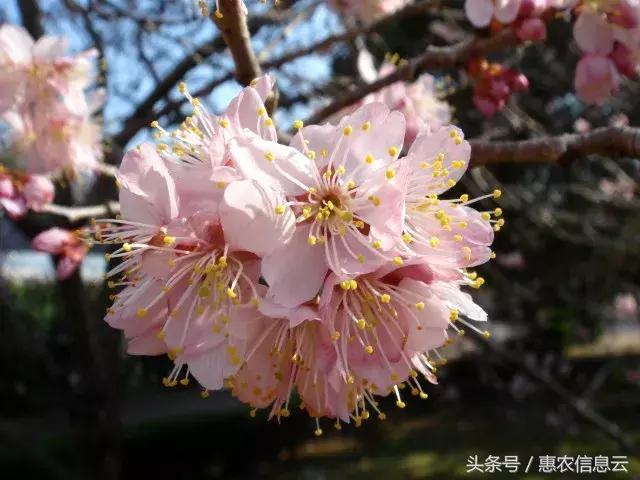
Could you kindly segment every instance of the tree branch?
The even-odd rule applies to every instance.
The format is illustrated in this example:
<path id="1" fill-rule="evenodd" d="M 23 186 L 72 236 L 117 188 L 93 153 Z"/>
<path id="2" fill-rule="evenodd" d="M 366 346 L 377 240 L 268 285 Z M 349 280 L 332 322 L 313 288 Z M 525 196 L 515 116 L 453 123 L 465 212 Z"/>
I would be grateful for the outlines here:
<path id="1" fill-rule="evenodd" d="M 228 46 L 235 65 L 235 76 L 238 82 L 244 86 L 248 86 L 252 80 L 260 76 L 261 72 L 260 65 L 251 45 L 251 37 L 247 23 L 247 16 L 243 10 L 243 4 L 242 0 L 222 0 L 220 3 L 220 11 L 212 15 L 212 19 L 220 31 L 225 42 Z M 220 16 L 216 15 L 220 12 Z"/>
<path id="2" fill-rule="evenodd" d="M 603 127 L 581 134 L 566 134 L 553 137 L 542 137 L 524 141 L 490 142 L 478 140 L 469 140 L 472 147 L 471 167 L 505 163 L 514 164 L 541 164 L 566 165 L 575 160 L 588 155 L 597 154 L 609 157 L 633 157 L 640 158 L 640 129 L 629 127 Z"/>
<path id="3" fill-rule="evenodd" d="M 496 35 L 486 38 L 472 38 L 447 47 L 429 47 L 424 54 L 409 60 L 405 65 L 398 68 L 393 72 L 369 84 L 363 84 L 354 90 L 340 97 L 315 113 L 305 121 L 305 124 L 318 124 L 333 114 L 357 102 L 367 95 L 399 81 L 412 81 L 427 70 L 435 68 L 453 67 L 462 65 L 471 58 L 477 56 L 483 56 L 491 52 L 504 48 L 512 48 L 520 42 L 512 29 L 506 29 Z"/>
<path id="4" fill-rule="evenodd" d="M 53 204 L 46 205 L 43 210 L 43 212 L 58 216 L 64 217 L 69 223 L 74 223 L 91 218 L 112 216 L 120 212 L 120 206 L 118 202 L 114 201 L 108 201 L 103 205 L 71 207 Z"/>
<path id="5" fill-rule="evenodd" d="M 37 39 L 44 35 L 44 29 L 42 23 L 42 12 L 36 0 L 21 0 L 17 2 L 21 13 L 22 21 L 24 26 L 34 39 Z"/>

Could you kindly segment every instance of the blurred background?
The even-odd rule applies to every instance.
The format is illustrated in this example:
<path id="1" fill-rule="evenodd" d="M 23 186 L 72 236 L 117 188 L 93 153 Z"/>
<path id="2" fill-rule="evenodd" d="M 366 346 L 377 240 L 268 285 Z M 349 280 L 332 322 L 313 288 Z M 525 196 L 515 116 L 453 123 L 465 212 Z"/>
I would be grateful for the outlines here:
<path id="1" fill-rule="evenodd" d="M 639 159 L 592 156 L 571 161 L 568 166 L 508 164 L 470 170 L 460 187 L 474 196 L 501 187 L 500 204 L 507 222 L 495 241 L 496 260 L 478 269 L 487 284 L 473 295 L 489 313 L 492 339 L 462 338 L 443 351 L 448 363 L 439 367 L 439 385 L 430 387 L 428 400 L 411 399 L 403 411 L 389 405 L 387 422 L 373 420 L 335 432 L 327 425 L 323 437 L 313 437 L 313 423 L 303 411 L 278 424 L 259 414 L 253 419 L 246 408 L 225 392 L 201 400 L 197 386 L 164 388 L 161 380 L 171 368 L 168 358 L 126 357 L 121 337 L 101 321 L 110 294 L 101 280 L 106 267 L 101 249 L 92 249 L 78 274 L 60 283 L 54 280 L 52 257 L 30 251 L 30 236 L 52 220 L 45 215 L 31 216 L 17 223 L 0 217 L 0 477 L 21 479 L 128 478 L 330 479 L 337 478 L 511 478 L 517 475 L 467 473 L 468 457 L 518 455 L 521 462 L 544 455 L 627 455 L 629 474 L 602 473 L 598 478 L 640 478 L 640 310 L 640 232 Z M 116 166 L 124 150 L 151 137 L 149 122 L 155 119 L 168 128 L 190 113 L 176 87 L 184 79 L 213 113 L 221 111 L 241 86 L 233 80 L 233 63 L 213 23 L 203 16 L 193 0 L 6 0 L 0 3 L 0 22 L 26 26 L 34 37 L 46 34 L 68 37 L 72 51 L 98 48 L 98 85 L 107 89 L 106 101 L 100 113 L 104 134 L 105 162 Z M 503 111 L 487 120 L 473 107 L 471 81 L 463 68 L 435 71 L 439 96 L 454 108 L 454 122 L 471 138 L 498 141 L 584 131 L 601 126 L 640 123 L 639 83 L 626 82 L 617 96 L 601 107 L 587 107 L 574 96 L 572 78 L 578 57 L 568 21 L 554 18 L 548 25 L 548 42 L 509 49 L 491 56 L 527 75 L 530 91 L 512 96 Z M 281 93 L 276 119 L 281 126 L 308 116 L 346 88 L 362 83 L 358 62 L 365 50 L 377 67 L 390 52 L 409 59 L 423 52 L 428 45 L 448 45 L 474 32 L 465 19 L 461 1 L 432 2 L 434 8 L 391 22 L 347 42 L 336 43 L 273 69 Z M 257 57 L 264 62 L 355 26 L 352 19 L 341 18 L 321 1 L 280 1 L 280 6 L 248 0 L 249 24 Z M 56 204 L 92 205 L 113 190 L 112 181 L 99 176 L 83 179 L 73 188 L 60 186 Z M 532 473 L 525 478 L 563 478 L 567 475 Z"/>

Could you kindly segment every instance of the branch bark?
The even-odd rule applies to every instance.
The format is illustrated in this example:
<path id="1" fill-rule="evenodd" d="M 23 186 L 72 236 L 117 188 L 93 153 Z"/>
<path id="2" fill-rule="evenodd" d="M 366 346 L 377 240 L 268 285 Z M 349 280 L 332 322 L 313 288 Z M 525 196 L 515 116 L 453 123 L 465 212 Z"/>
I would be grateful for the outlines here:
<path id="1" fill-rule="evenodd" d="M 471 167 L 496 164 L 539 164 L 566 165 L 577 159 L 593 154 L 597 154 L 609 157 L 633 157 L 640 158 L 640 129 L 629 127 L 604 127 L 580 134 L 566 134 L 553 137 L 542 137 L 524 141 L 490 142 L 478 140 L 469 140 L 472 147 Z"/>

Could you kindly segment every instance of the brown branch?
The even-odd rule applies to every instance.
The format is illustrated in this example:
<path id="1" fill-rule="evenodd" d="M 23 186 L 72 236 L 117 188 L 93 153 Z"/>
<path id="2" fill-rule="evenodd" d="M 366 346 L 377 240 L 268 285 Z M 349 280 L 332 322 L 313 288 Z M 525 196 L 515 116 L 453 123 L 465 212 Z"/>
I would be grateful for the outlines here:
<path id="1" fill-rule="evenodd" d="M 38 4 L 37 0 L 20 0 L 18 4 L 24 26 L 34 39 L 37 39 L 44 35 L 44 29 L 42 23 L 42 12 Z"/>
<path id="2" fill-rule="evenodd" d="M 220 3 L 220 10 L 213 14 L 212 18 L 220 31 L 225 42 L 229 49 L 235 65 L 235 76 L 238 82 L 244 86 L 248 86 L 252 80 L 260 76 L 261 72 L 260 65 L 251 45 L 251 35 L 248 28 L 247 21 L 247 16 L 243 10 L 242 6 L 243 4 L 242 0 L 222 0 Z"/>
<path id="3" fill-rule="evenodd" d="M 640 129 L 629 127 L 603 127 L 581 134 L 566 134 L 553 137 L 545 137 L 522 141 L 492 142 L 477 140 L 470 140 L 472 148 L 471 166 L 476 166 L 506 163 L 513 164 L 543 164 L 566 165 L 575 160 L 591 154 L 597 154 L 609 157 L 633 157 L 640 158 Z"/>
<path id="4" fill-rule="evenodd" d="M 470 58 L 487 54 L 503 48 L 512 48 L 520 42 L 514 32 L 510 29 L 506 29 L 498 34 L 488 38 L 474 38 L 460 42 L 454 45 L 443 47 L 429 47 L 425 53 L 408 61 L 404 66 L 397 68 L 394 72 L 368 84 L 363 84 L 350 92 L 341 96 L 331 103 L 314 114 L 304 122 L 307 124 L 318 124 L 333 114 L 357 102 L 367 95 L 399 81 L 413 81 L 421 74 L 430 69 L 460 66 L 467 62 Z"/>

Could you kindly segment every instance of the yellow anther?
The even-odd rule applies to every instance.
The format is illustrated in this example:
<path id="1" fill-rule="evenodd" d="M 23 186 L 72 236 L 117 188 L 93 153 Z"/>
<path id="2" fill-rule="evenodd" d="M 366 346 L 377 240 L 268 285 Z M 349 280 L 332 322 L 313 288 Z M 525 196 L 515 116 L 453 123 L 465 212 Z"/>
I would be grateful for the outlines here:
<path id="1" fill-rule="evenodd" d="M 309 245 L 316 245 L 317 241 L 317 237 L 312 235 L 309 235 L 307 241 Z"/>
<path id="2" fill-rule="evenodd" d="M 462 194 L 459 198 L 462 203 L 465 203 L 469 201 L 469 195 L 467 194 Z"/>
<path id="3" fill-rule="evenodd" d="M 366 353 L 372 355 L 374 353 L 374 349 L 373 346 L 369 345 L 367 345 L 364 350 L 365 350 Z"/>
<path id="4" fill-rule="evenodd" d="M 158 128 L 159 126 L 159 122 L 155 120 L 151 122 L 150 125 L 151 128 Z"/>
<path id="5" fill-rule="evenodd" d="M 462 337 L 462 335 L 463 337 L 466 333 L 464 329 L 460 329 L 457 333 L 457 335 Z"/>
<path id="6" fill-rule="evenodd" d="M 406 407 L 406 403 L 401 400 L 397 400 L 396 403 L 397 407 L 402 409 Z"/>
<path id="7" fill-rule="evenodd" d="M 216 17 L 216 18 L 220 19 L 224 18 L 224 16 L 220 10 L 216 10 L 214 13 L 214 14 Z"/>
<path id="8" fill-rule="evenodd" d="M 189 378 L 184 378 L 180 380 L 180 384 L 184 386 L 185 386 L 189 385 L 190 381 Z"/>
<path id="9" fill-rule="evenodd" d="M 490 258 L 493 259 L 495 259 L 496 258 L 496 254 L 493 250 L 490 254 Z"/>
<path id="10" fill-rule="evenodd" d="M 116 286 L 114 281 L 111 280 L 107 282 L 107 285 L 109 289 L 112 289 L 116 287 L 114 286 Z"/>
<path id="11" fill-rule="evenodd" d="M 501 190 L 497 189 L 495 189 L 492 194 L 494 199 L 496 199 L 500 198 L 502 194 Z"/>
<path id="12" fill-rule="evenodd" d="M 369 196 L 368 199 L 373 205 L 377 207 L 381 205 L 381 200 L 379 197 L 375 196 L 371 195 L 373 196 Z"/>
<path id="13" fill-rule="evenodd" d="M 450 321 L 455 322 L 459 317 L 459 313 L 457 309 L 452 309 L 450 310 L 449 319 Z"/>
<path id="14" fill-rule="evenodd" d="M 271 152 L 266 152 L 265 155 L 264 154 L 266 160 L 270 161 L 270 162 L 274 160 L 275 158 L 274 154 Z"/>
<path id="15" fill-rule="evenodd" d="M 391 297 L 390 295 L 385 293 L 380 296 L 380 302 L 384 304 L 386 304 L 390 303 L 391 299 Z"/>
<path id="16" fill-rule="evenodd" d="M 281 215 L 285 213 L 286 207 L 283 205 L 279 205 L 275 207 L 275 213 L 279 215 Z"/>
<path id="17" fill-rule="evenodd" d="M 203 285 L 198 289 L 198 293 L 199 297 L 204 298 L 210 296 L 211 292 L 209 288 L 205 285 Z"/>
<path id="18" fill-rule="evenodd" d="M 360 330 L 364 330 L 366 327 L 366 320 L 363 318 L 359 318 L 357 322 L 357 326 Z"/>
<path id="19" fill-rule="evenodd" d="M 176 239 L 175 237 L 166 235 L 163 238 L 163 243 L 166 245 L 171 245 L 175 243 Z"/>
<path id="20" fill-rule="evenodd" d="M 332 340 L 335 341 L 339 340 L 341 336 L 340 332 L 338 331 L 334 331 L 331 336 Z"/>
<path id="21" fill-rule="evenodd" d="M 355 188 L 356 186 L 356 185 L 355 181 L 351 180 L 349 180 L 347 184 L 347 189 L 350 190 Z"/>
<path id="22" fill-rule="evenodd" d="M 122 249 L 126 252 L 130 252 L 132 250 L 132 246 L 128 243 L 124 243 L 122 246 Z"/>
<path id="23" fill-rule="evenodd" d="M 500 217 L 503 213 L 502 209 L 498 207 L 494 210 L 494 214 L 496 217 Z"/>
<path id="24" fill-rule="evenodd" d="M 373 248 L 378 249 L 380 249 L 382 246 L 382 244 L 380 240 L 374 240 L 372 243 Z"/>
<path id="25" fill-rule="evenodd" d="M 487 212 L 482 212 L 481 217 L 482 219 L 486 221 L 490 220 L 491 217 L 489 213 Z"/>
<path id="26" fill-rule="evenodd" d="M 159 340 L 164 340 L 166 337 L 166 332 L 162 330 L 161 330 L 156 333 L 156 338 Z"/>
<path id="27" fill-rule="evenodd" d="M 371 154 L 367 154 L 365 157 L 365 162 L 368 164 L 372 164 L 375 160 L 374 156 Z"/>
<path id="28" fill-rule="evenodd" d="M 185 94 L 187 90 L 187 86 L 185 82 L 180 82 L 178 86 L 179 91 L 181 94 Z"/>
<path id="29" fill-rule="evenodd" d="M 505 222 L 506 221 L 502 218 L 500 219 L 495 223 L 500 227 L 504 226 Z"/>
<path id="30" fill-rule="evenodd" d="M 447 185 L 450 187 L 452 187 L 456 185 L 456 181 L 450 178 L 450 179 L 447 180 Z"/>
<path id="31" fill-rule="evenodd" d="M 424 302 L 419 302 L 415 304 L 415 308 L 420 311 L 421 311 L 425 309 L 425 305 Z"/>
<path id="32" fill-rule="evenodd" d="M 344 175 L 344 174 L 346 171 L 346 169 L 344 165 L 340 165 L 336 170 L 336 174 L 339 175 Z"/>
<path id="33" fill-rule="evenodd" d="M 381 412 L 380 414 L 379 412 L 378 419 L 382 421 L 386 420 L 386 414 L 385 414 Z"/>
<path id="34" fill-rule="evenodd" d="M 149 311 L 145 308 L 139 308 L 136 313 L 139 318 L 143 318 L 143 317 L 147 316 L 148 312 Z"/>
<path id="35" fill-rule="evenodd" d="M 226 256 L 222 256 L 218 258 L 218 265 L 222 268 L 226 267 L 227 265 L 227 260 Z"/>
<path id="36" fill-rule="evenodd" d="M 251 418 L 255 418 L 256 416 L 257 411 L 255 408 L 250 410 L 249 414 Z"/>
<path id="37" fill-rule="evenodd" d="M 350 282 L 350 289 L 352 290 L 356 290 L 358 288 L 358 284 L 356 280 L 354 279 L 352 279 L 348 282 Z"/>
<path id="38" fill-rule="evenodd" d="M 420 398 L 424 400 L 428 398 L 428 394 L 424 392 L 420 392 L 420 395 L 419 393 Z"/>
<path id="39" fill-rule="evenodd" d="M 352 126 L 348 125 L 343 128 L 343 134 L 346 136 L 348 136 L 352 134 L 353 130 Z"/>
<path id="40" fill-rule="evenodd" d="M 204 399 L 208 398 L 209 396 L 210 395 L 208 390 L 204 390 L 200 392 L 200 395 L 203 400 Z"/>
<path id="41" fill-rule="evenodd" d="M 323 157 L 327 157 L 328 155 L 328 151 L 325 149 L 321 149 L 320 152 L 320 156 Z"/>
<path id="42" fill-rule="evenodd" d="M 436 247 L 439 245 L 440 241 L 437 237 L 434 236 L 430 238 L 430 245 L 435 248 Z"/>
<path id="43" fill-rule="evenodd" d="M 482 336 L 487 339 L 489 339 L 491 337 L 491 333 L 488 331 L 486 330 L 482 332 Z"/>
<path id="44" fill-rule="evenodd" d="M 353 213 L 351 212 L 345 211 L 340 214 L 340 218 L 344 221 L 350 223 L 353 219 Z"/>
<path id="45" fill-rule="evenodd" d="M 388 152 L 389 156 L 394 157 L 398 155 L 399 151 L 400 150 L 396 147 L 392 146 L 393 147 L 389 147 Z"/>
<path id="46" fill-rule="evenodd" d="M 391 169 L 393 168 L 388 168 L 390 169 L 387 169 L 386 174 L 385 174 L 387 179 L 390 180 L 394 178 L 395 176 L 395 170 Z"/>
<path id="47" fill-rule="evenodd" d="M 362 254 L 358 254 L 357 257 L 358 262 L 362 264 L 363 263 L 365 262 L 365 256 Z"/>
<path id="48" fill-rule="evenodd" d="M 404 263 L 403 259 L 401 257 L 397 256 L 393 258 L 393 263 L 398 266 L 402 266 Z"/>
<path id="49" fill-rule="evenodd" d="M 409 244 L 414 241 L 410 234 L 406 233 L 405 232 L 402 236 L 403 241 L 408 244 Z"/>
<path id="50" fill-rule="evenodd" d="M 302 120 L 295 120 L 293 123 L 293 125 L 294 129 L 299 130 L 303 128 L 304 124 Z"/>
<path id="51" fill-rule="evenodd" d="M 466 261 L 470 261 L 472 253 L 470 247 L 466 246 L 465 246 L 461 248 L 461 250 L 464 255 Z"/>
<path id="52" fill-rule="evenodd" d="M 264 116 L 266 113 L 266 109 L 264 107 L 260 107 L 257 111 L 258 116 Z"/>
<path id="53" fill-rule="evenodd" d="M 237 295 L 232 288 L 227 288 L 226 292 L 227 296 L 231 299 L 233 299 L 237 298 Z"/>
<path id="54" fill-rule="evenodd" d="M 342 289 L 346 291 L 349 290 L 350 290 L 350 282 L 349 280 L 345 280 L 345 281 L 340 282 L 340 285 Z"/>
<path id="55" fill-rule="evenodd" d="M 229 125 L 229 123 L 227 119 L 220 119 L 219 124 L 222 128 L 227 128 Z"/>
<path id="56" fill-rule="evenodd" d="M 306 152 L 306 156 L 311 160 L 315 160 L 316 156 L 316 152 L 313 150 L 309 150 Z"/>
<path id="57" fill-rule="evenodd" d="M 371 124 L 368 120 L 367 122 L 363 123 L 361 127 L 361 128 L 363 131 L 367 131 L 370 130 L 371 126 Z"/>
<path id="58" fill-rule="evenodd" d="M 453 168 L 458 168 L 456 169 L 463 168 L 465 164 L 465 162 L 461 160 L 456 160 L 458 161 L 453 161 L 451 165 L 452 165 Z"/>
<path id="59" fill-rule="evenodd" d="M 320 428 L 318 428 L 314 430 L 314 435 L 318 437 L 322 435 L 323 433 L 322 429 Z"/>
<path id="60" fill-rule="evenodd" d="M 274 124 L 273 120 L 271 118 L 267 117 L 266 119 L 265 117 L 264 124 L 267 126 L 273 126 Z"/>
<path id="61" fill-rule="evenodd" d="M 280 414 L 281 416 L 286 418 L 290 416 L 290 412 L 287 408 L 283 408 L 280 410 Z"/>

